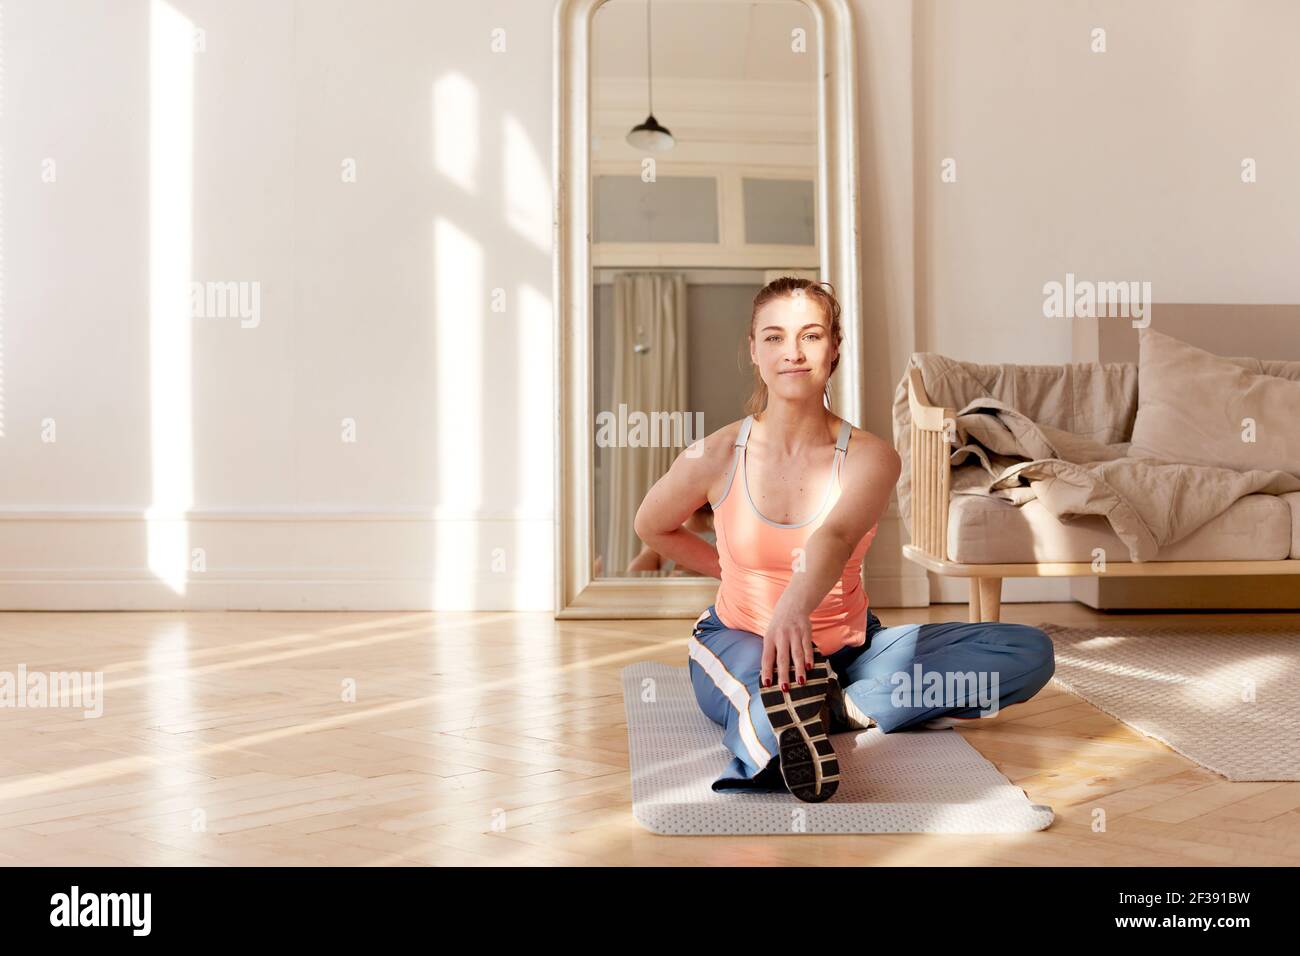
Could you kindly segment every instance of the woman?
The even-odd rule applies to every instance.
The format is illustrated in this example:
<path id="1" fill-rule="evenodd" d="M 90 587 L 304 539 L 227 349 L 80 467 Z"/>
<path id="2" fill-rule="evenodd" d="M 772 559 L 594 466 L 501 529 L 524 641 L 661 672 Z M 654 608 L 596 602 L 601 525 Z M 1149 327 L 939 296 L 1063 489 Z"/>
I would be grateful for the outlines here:
<path id="1" fill-rule="evenodd" d="M 705 575 L 722 578 L 715 602 L 697 618 L 689 644 L 689 669 L 698 703 L 706 715 L 724 728 L 724 741 L 735 757 L 713 789 L 788 790 L 804 802 L 826 801 L 838 785 L 838 766 L 828 732 L 877 726 L 886 733 L 918 726 L 944 726 L 946 718 L 968 719 L 1032 697 L 1055 671 L 1052 643 L 1041 629 L 1010 623 L 941 623 L 884 627 L 871 611 L 860 578 L 861 563 L 900 473 L 901 461 L 890 444 L 829 412 L 829 380 L 839 362 L 841 308 L 828 284 L 783 276 L 764 287 L 754 299 L 748 342 L 755 377 L 745 419 L 721 428 L 678 456 L 668 472 L 649 490 L 637 513 L 634 530 L 649 548 Z M 716 548 L 681 525 L 705 501 L 713 504 Z"/>

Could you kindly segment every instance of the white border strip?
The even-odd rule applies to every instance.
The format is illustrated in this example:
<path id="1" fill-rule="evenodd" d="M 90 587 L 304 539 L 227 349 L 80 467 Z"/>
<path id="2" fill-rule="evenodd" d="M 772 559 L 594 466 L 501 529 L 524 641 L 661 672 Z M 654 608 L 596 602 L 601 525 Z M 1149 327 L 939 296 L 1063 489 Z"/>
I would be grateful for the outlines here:
<path id="1" fill-rule="evenodd" d="M 753 762 L 761 769 L 771 761 L 772 756 L 758 739 L 750 711 L 751 696 L 747 688 L 727 670 L 719 658 L 705 647 L 693 635 L 688 641 L 689 657 L 697 662 L 736 709 L 740 718 L 740 735 Z"/>

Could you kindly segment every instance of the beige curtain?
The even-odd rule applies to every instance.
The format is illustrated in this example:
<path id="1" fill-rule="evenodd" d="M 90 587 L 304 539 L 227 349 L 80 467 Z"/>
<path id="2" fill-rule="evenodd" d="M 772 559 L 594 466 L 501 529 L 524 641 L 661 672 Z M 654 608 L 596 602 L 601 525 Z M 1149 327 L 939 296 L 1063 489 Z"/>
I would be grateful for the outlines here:
<path id="1" fill-rule="evenodd" d="M 623 273 L 615 276 L 613 288 L 614 359 L 611 412 L 617 417 L 620 404 L 626 404 L 628 416 L 634 412 L 675 411 L 687 415 L 687 366 L 686 281 L 683 273 Z M 649 488 L 666 472 L 681 449 L 672 447 L 620 447 L 611 449 L 609 537 L 605 553 L 611 557 L 606 574 L 622 576 L 642 546 L 633 529 L 634 516 Z"/>

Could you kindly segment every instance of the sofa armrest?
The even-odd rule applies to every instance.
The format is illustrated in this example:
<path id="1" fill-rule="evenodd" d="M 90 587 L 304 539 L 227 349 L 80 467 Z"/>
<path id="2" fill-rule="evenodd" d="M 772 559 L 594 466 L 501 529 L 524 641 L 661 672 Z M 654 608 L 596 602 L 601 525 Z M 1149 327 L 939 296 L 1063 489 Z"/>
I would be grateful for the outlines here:
<path id="1" fill-rule="evenodd" d="M 912 544 L 933 557 L 942 560 L 946 560 L 947 532 L 951 478 L 950 454 L 955 415 L 953 410 L 931 404 L 919 369 L 912 367 L 908 373 L 908 398 L 911 422 L 910 447 L 911 466 L 909 475 L 912 518 Z"/>

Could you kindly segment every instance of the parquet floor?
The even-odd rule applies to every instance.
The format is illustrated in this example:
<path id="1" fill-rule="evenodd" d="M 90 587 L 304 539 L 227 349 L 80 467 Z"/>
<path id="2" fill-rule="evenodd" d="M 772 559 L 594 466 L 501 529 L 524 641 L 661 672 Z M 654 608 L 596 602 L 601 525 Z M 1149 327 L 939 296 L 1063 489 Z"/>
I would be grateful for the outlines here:
<path id="1" fill-rule="evenodd" d="M 103 671 L 103 714 L 89 719 L 78 708 L 0 708 L 0 864 L 78 865 L 765 864 L 1295 865 L 1300 862 L 1300 783 L 1230 783 L 1053 687 L 961 733 L 1034 800 L 1054 806 L 1058 818 L 1046 832 L 996 836 L 658 837 L 642 829 L 631 816 L 626 734 L 618 673 L 630 661 L 653 659 L 684 666 L 689 621 L 558 622 L 545 613 L 8 613 L 0 614 L 0 672 Z M 1002 619 L 1029 623 L 1101 620 L 1104 616 L 1076 604 L 1005 605 Z M 964 605 L 876 611 L 884 623 L 964 619 Z M 1106 813 L 1104 833 L 1093 828 L 1099 809 Z"/>

